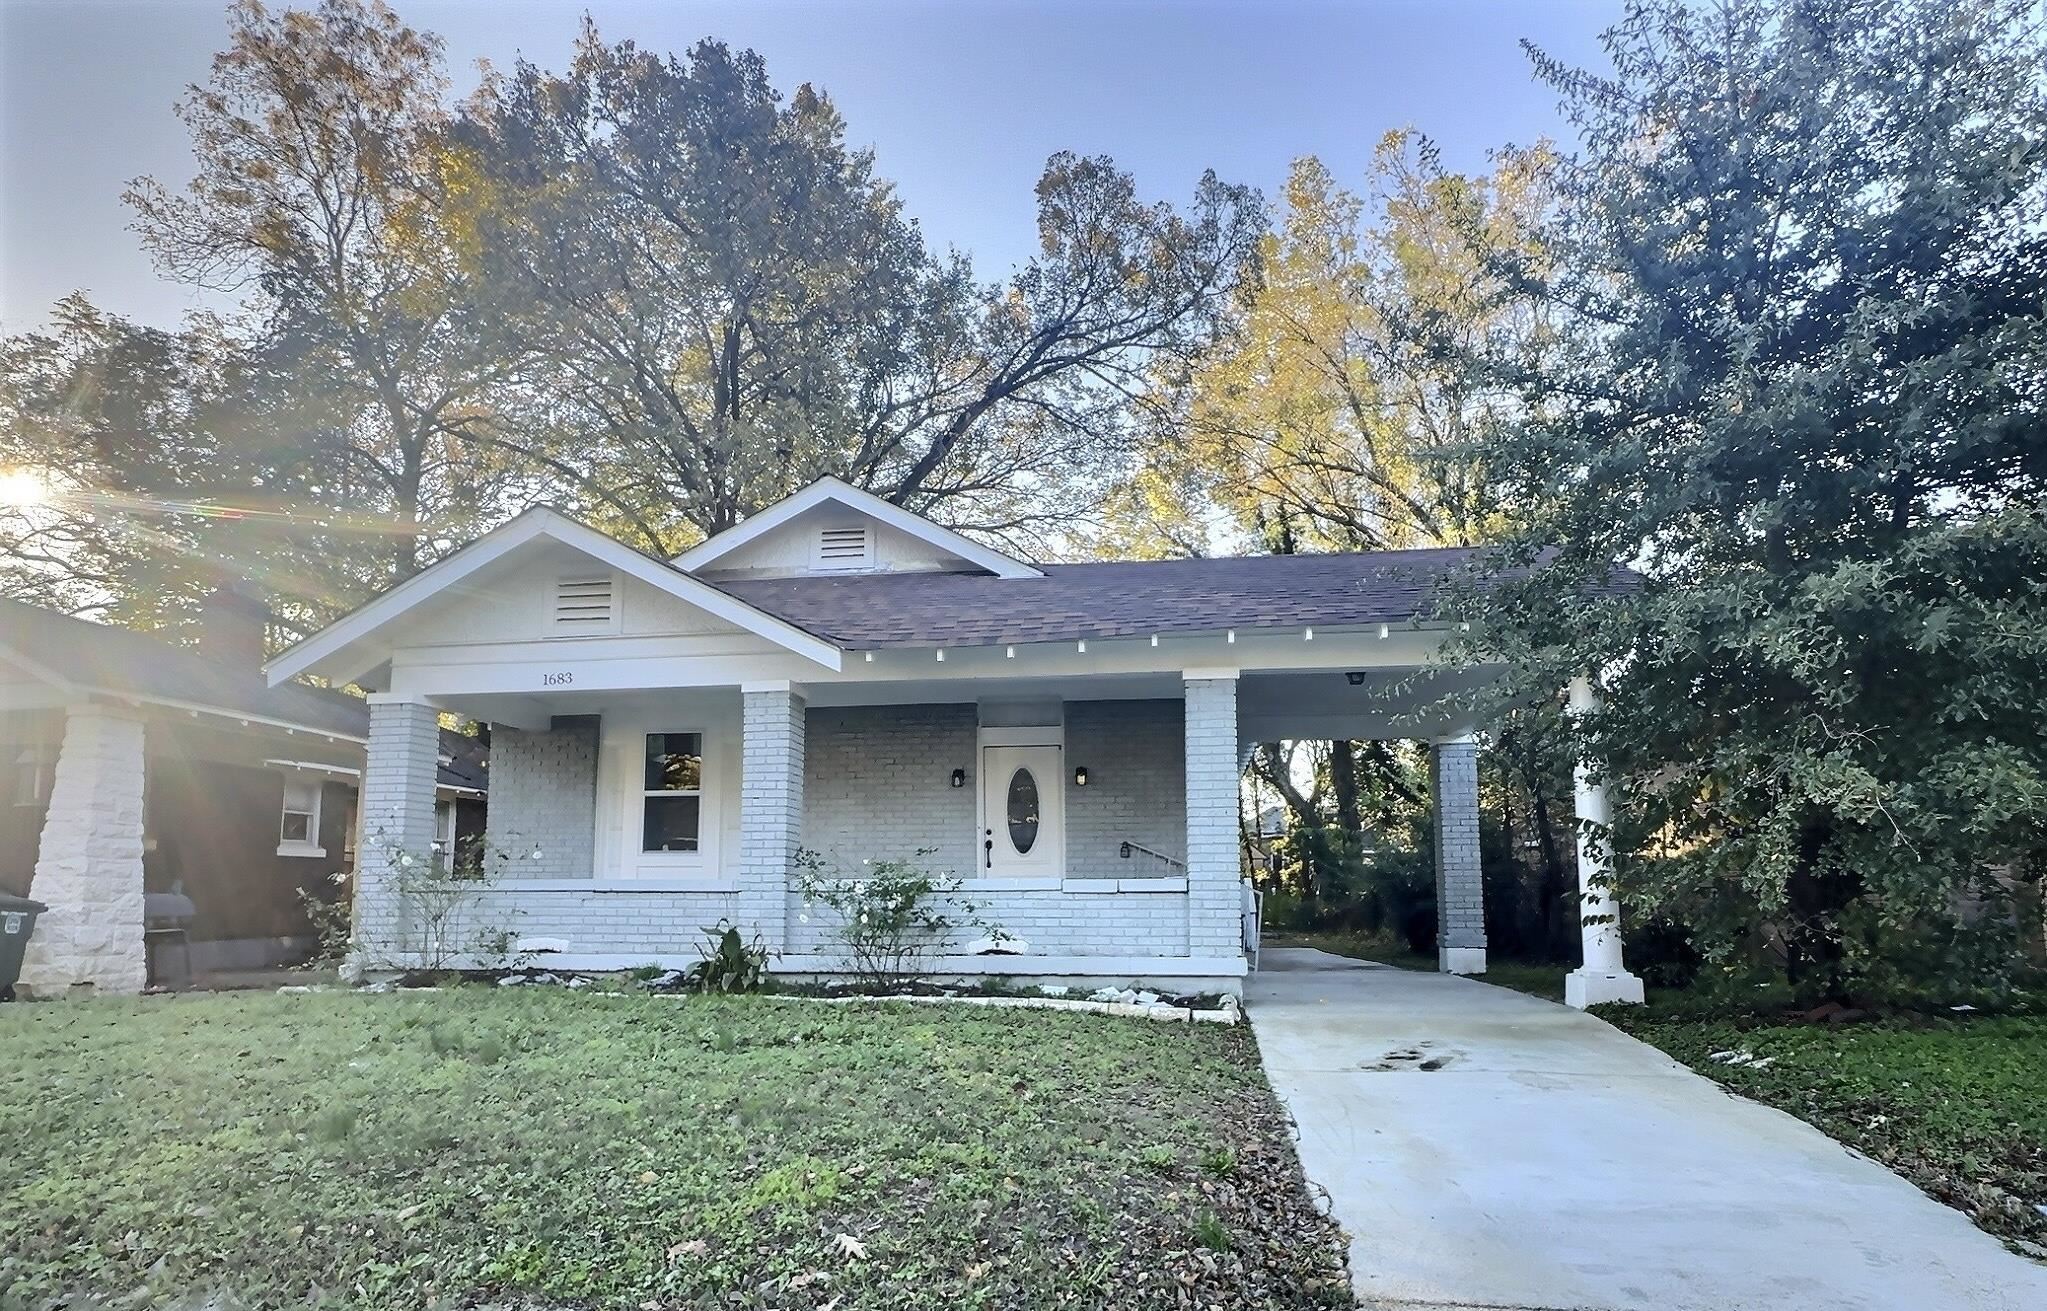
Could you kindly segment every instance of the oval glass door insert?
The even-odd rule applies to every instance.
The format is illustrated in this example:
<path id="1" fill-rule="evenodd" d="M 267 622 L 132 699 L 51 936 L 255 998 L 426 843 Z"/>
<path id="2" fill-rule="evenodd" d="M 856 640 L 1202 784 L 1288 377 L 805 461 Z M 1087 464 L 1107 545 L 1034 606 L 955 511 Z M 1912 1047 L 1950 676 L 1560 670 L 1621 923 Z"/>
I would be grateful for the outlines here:
<path id="1" fill-rule="evenodd" d="M 1007 794 L 1007 829 L 1013 848 L 1019 855 L 1029 853 L 1039 833 L 1040 821 L 1039 793 L 1034 778 L 1027 768 L 1017 768 L 1009 783 Z"/>

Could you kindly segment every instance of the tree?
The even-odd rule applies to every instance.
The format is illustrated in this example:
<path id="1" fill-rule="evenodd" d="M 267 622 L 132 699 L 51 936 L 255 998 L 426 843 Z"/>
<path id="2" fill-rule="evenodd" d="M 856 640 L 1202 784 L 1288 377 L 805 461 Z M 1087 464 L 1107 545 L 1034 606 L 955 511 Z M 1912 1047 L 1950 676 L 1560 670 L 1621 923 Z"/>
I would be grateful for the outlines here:
<path id="1" fill-rule="evenodd" d="M 1518 156 L 1488 179 L 1444 172 L 1428 142 L 1409 132 L 1393 132 L 1380 141 L 1369 180 L 1373 204 L 1342 187 L 1313 156 L 1296 160 L 1289 176 L 1280 228 L 1261 240 L 1260 278 L 1240 285 L 1232 332 L 1201 357 L 1145 450 L 1145 464 L 1120 494 L 1123 536 L 1206 550 L 1203 527 L 1213 509 L 1266 550 L 1364 550 L 1469 543 L 1487 532 L 1470 450 L 1475 396 L 1463 370 L 1445 365 L 1446 344 L 1465 348 L 1521 325 L 1517 304 L 1489 294 L 1486 249 L 1520 244 L 1541 197 L 1542 151 Z"/>
<path id="2" fill-rule="evenodd" d="M 1491 468 L 1500 494 L 1524 510 L 1516 558 L 1554 549 L 1551 565 L 1495 584 L 1473 643 L 1519 664 L 1529 688 L 1552 689 L 1576 671 L 1601 672 L 1607 704 L 1578 727 L 1615 791 L 1622 894 L 1637 906 L 1687 923 L 1725 966 L 1761 951 L 1809 995 L 1839 995 L 1991 972 L 2008 958 L 1996 868 L 2037 859 L 2047 835 L 2047 461 L 2041 378 L 2047 376 L 2047 239 L 2039 224 L 2047 143 L 2040 30 L 2019 0 L 1726 0 L 1703 9 L 1671 0 L 1635 0 L 1606 41 L 1616 72 L 1604 78 L 1537 56 L 1537 69 L 1563 96 L 1582 148 L 1560 171 L 1561 206 L 1534 259 L 1508 271 L 1569 329 L 1537 358 L 1510 354 L 1491 363 L 1506 397 Z M 1609 587 L 1616 561 L 1639 569 L 1639 587 Z M 1969 927 L 1958 912 L 1991 901 Z"/>
<path id="3" fill-rule="evenodd" d="M 1256 194 L 1204 178 L 1188 215 L 1138 201 L 1132 180 L 1105 160 L 1055 155 L 1038 187 L 1041 254 L 1003 286 L 980 285 L 962 255 L 933 256 L 868 153 L 848 150 L 835 106 L 807 85 L 783 101 L 758 55 L 706 40 L 681 59 L 607 43 L 588 25 L 571 67 L 558 77 L 526 63 L 484 88 L 464 111 L 459 162 L 474 182 L 453 198 L 493 322 L 525 365 L 519 376 L 523 449 L 577 485 L 594 514 L 651 549 L 670 550 L 725 527 L 823 473 L 986 536 L 1028 543 L 1063 531 L 1074 512 L 1093 508 L 1101 469 L 1125 451 L 1134 406 L 1155 377 L 1206 344 L 1250 258 L 1264 218 Z"/>
<path id="4" fill-rule="evenodd" d="M 309 458 L 330 465 L 327 502 L 346 512 L 361 573 L 351 596 L 403 578 L 486 523 L 509 469 L 494 447 L 485 395 L 518 362 L 483 346 L 468 312 L 463 269 L 441 220 L 461 179 L 449 170 L 440 42 L 405 26 L 381 0 L 322 0 L 317 9 L 272 12 L 257 0 L 239 0 L 230 8 L 230 48 L 215 57 L 209 84 L 193 87 L 178 108 L 191 133 L 199 171 L 182 195 L 150 179 L 137 180 L 127 194 L 143 238 L 167 273 L 201 286 L 254 295 L 272 378 L 290 383 L 304 419 Z"/>

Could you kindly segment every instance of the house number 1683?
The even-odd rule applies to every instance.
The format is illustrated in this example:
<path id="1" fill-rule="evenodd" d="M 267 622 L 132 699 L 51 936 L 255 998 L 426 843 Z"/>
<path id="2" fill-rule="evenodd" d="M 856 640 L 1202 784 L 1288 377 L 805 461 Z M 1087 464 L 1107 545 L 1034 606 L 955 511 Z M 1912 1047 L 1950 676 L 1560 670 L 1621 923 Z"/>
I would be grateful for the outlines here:
<path id="1" fill-rule="evenodd" d="M 559 672 L 544 672 L 541 676 L 542 687 L 559 687 L 572 685 L 574 680 L 574 672 L 566 671 Z"/>

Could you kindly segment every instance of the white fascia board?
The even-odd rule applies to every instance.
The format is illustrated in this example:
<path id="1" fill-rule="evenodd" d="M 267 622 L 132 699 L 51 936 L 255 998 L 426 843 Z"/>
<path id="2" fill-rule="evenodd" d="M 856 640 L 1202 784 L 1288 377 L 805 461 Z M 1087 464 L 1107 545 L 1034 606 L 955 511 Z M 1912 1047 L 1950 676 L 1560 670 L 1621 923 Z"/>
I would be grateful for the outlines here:
<path id="1" fill-rule="evenodd" d="M 671 563 L 683 570 L 698 571 L 827 500 L 837 503 L 1006 579 L 1043 577 L 1039 569 L 940 526 L 908 510 L 833 477 L 824 477 L 672 559 Z"/>
<path id="2" fill-rule="evenodd" d="M 636 552 L 604 534 L 545 507 L 536 507 L 387 591 L 350 614 L 280 653 L 263 667 L 272 687 L 313 669 L 413 610 L 424 602 L 522 546 L 545 536 L 834 671 L 842 667 L 839 648 L 670 566 Z"/>

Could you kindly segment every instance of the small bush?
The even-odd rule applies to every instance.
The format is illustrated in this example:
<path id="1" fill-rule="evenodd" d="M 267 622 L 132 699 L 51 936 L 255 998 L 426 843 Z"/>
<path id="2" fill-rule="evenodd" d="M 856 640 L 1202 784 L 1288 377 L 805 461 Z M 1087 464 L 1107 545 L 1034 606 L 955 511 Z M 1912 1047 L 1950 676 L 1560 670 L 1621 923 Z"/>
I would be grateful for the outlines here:
<path id="1" fill-rule="evenodd" d="M 1213 1212 L 1206 1212 L 1194 1223 L 1193 1232 L 1194 1241 L 1202 1247 L 1214 1252 L 1221 1253 L 1230 1250 L 1231 1240 L 1227 1228 Z"/>
<path id="2" fill-rule="evenodd" d="M 683 973 L 683 985 L 693 991 L 727 993 L 756 991 L 765 983 L 768 953 L 763 940 L 758 934 L 750 941 L 743 938 L 736 927 L 722 920 L 717 926 L 704 929 L 707 941 L 700 950 L 700 958 Z"/>
<path id="3" fill-rule="evenodd" d="M 879 992 L 898 991 L 922 977 L 930 957 L 956 932 L 973 928 L 992 937 L 1003 937 L 1001 929 L 979 919 L 980 904 L 961 898 L 962 883 L 956 876 L 932 874 L 915 863 L 933 853 L 924 848 L 910 861 L 881 860 L 867 862 L 857 877 L 828 872 L 820 855 L 807 851 L 798 853 L 799 883 L 806 910 L 819 903 L 835 914 L 829 932 L 843 944 L 846 966 L 864 986 Z"/>

